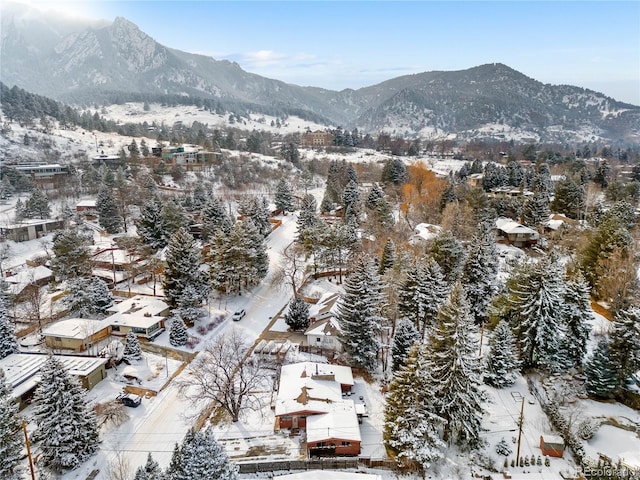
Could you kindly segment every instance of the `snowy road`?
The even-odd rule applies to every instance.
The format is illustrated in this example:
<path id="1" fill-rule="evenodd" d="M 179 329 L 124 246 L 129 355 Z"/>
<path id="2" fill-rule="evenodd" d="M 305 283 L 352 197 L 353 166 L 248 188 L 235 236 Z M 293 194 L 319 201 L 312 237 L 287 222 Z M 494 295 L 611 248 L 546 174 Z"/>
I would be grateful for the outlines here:
<path id="1" fill-rule="evenodd" d="M 169 464 L 175 443 L 181 441 L 187 431 L 193 423 L 193 418 L 186 418 L 186 414 L 190 413 L 188 404 L 178 394 L 175 380 L 168 388 L 152 399 L 145 400 L 142 406 L 129 412 L 133 420 L 112 432 L 105 432 L 102 436 L 103 440 L 101 452 L 86 467 L 65 475 L 65 479 L 72 479 L 86 478 L 86 473 L 97 468 L 101 471 L 95 480 L 107 480 L 109 476 L 109 468 L 121 456 L 129 465 L 132 472 L 146 462 L 147 455 L 150 451 L 163 469 Z M 283 218 L 282 226 L 272 232 L 267 241 L 270 260 L 270 273 L 262 283 L 250 292 L 226 299 L 226 308 L 233 310 L 245 307 L 247 314 L 239 323 L 228 320 L 217 329 L 217 334 L 222 334 L 232 328 L 240 330 L 251 343 L 259 336 L 269 323 L 270 319 L 284 307 L 290 299 L 291 293 L 290 287 L 271 282 L 271 275 L 279 263 L 282 250 L 290 244 L 295 236 L 297 216 L 290 214 Z"/>

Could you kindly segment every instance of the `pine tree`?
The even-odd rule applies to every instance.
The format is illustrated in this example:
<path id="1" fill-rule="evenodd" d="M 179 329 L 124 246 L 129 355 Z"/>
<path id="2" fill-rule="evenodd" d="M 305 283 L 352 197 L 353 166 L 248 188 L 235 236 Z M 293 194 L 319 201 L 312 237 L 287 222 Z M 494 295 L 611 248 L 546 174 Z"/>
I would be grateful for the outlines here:
<path id="1" fill-rule="evenodd" d="M 208 240 L 212 238 L 217 231 L 224 229 L 225 224 L 230 222 L 229 218 L 224 208 L 222 203 L 218 197 L 211 197 L 205 204 L 201 214 L 202 220 L 202 238 Z"/>
<path id="2" fill-rule="evenodd" d="M 428 329 L 435 325 L 438 312 L 448 293 L 448 286 L 437 263 L 430 257 L 424 265 L 417 263 L 409 270 L 406 279 L 399 291 L 398 310 L 404 317 L 413 321 L 416 328 L 424 338 Z"/>
<path id="3" fill-rule="evenodd" d="M 383 275 L 389 269 L 393 267 L 396 257 L 396 250 L 395 245 L 391 238 L 388 238 L 384 246 L 381 257 L 380 262 L 379 270 L 378 271 L 379 275 Z"/>
<path id="4" fill-rule="evenodd" d="M 154 249 L 159 249 L 164 248 L 167 244 L 168 235 L 165 227 L 163 213 L 163 206 L 159 198 L 154 194 L 142 207 L 140 211 L 140 216 L 136 223 L 138 235 L 142 238 L 143 242 Z"/>
<path id="5" fill-rule="evenodd" d="M 122 229 L 122 218 L 120 215 L 118 207 L 110 188 L 103 187 L 99 192 L 96 199 L 96 207 L 98 211 L 100 226 L 106 230 L 110 234 L 119 233 Z"/>
<path id="6" fill-rule="evenodd" d="M 520 271 L 514 274 L 520 279 L 518 283 L 512 286 L 510 305 L 512 317 L 516 323 L 517 335 L 520 347 L 522 366 L 526 368 L 544 365 L 553 369 L 557 369 L 566 364 L 560 346 L 560 340 L 564 330 L 565 307 L 564 302 L 565 285 L 564 280 L 564 268 L 560 265 L 556 256 L 552 254 L 542 259 L 534 265 L 524 268 L 528 271 L 522 276 Z"/>
<path id="7" fill-rule="evenodd" d="M 61 281 L 78 277 L 89 277 L 92 273 L 92 269 L 90 253 L 86 240 L 76 230 L 62 230 L 55 234 L 53 240 L 53 249 L 54 257 L 51 261 L 51 268 L 55 276 L 57 281 Z"/>
<path id="8" fill-rule="evenodd" d="M 181 448 L 181 471 L 176 472 L 173 480 L 213 479 L 220 480 L 236 480 L 238 475 L 238 467 L 230 462 L 226 453 L 222 447 L 215 439 L 209 429 L 203 432 L 199 431 L 186 437 Z"/>
<path id="9" fill-rule="evenodd" d="M 435 413 L 445 419 L 447 423 L 444 428 L 444 440 L 473 448 L 480 444 L 481 420 L 483 412 L 481 404 L 481 367 L 477 354 L 477 342 L 473 336 L 477 331 L 463 288 L 460 284 L 455 284 L 449 299 L 443 306 L 438 315 L 438 324 L 428 343 L 428 355 L 430 366 L 430 382 Z"/>
<path id="10" fill-rule="evenodd" d="M 344 284 L 344 293 L 340 298 L 338 305 L 338 320 L 342 331 L 341 335 L 343 346 L 356 365 L 371 371 L 375 369 L 379 345 L 379 334 L 382 318 L 379 313 L 382 306 L 382 287 L 378 277 L 368 256 L 364 255 L 358 258 Z"/>
<path id="11" fill-rule="evenodd" d="M 177 304 L 179 315 L 187 324 L 192 325 L 202 314 L 201 306 L 203 301 L 201 292 L 199 292 L 195 286 L 191 284 L 187 284 L 177 300 Z"/>
<path id="12" fill-rule="evenodd" d="M 175 480 L 179 477 L 184 475 L 182 467 L 182 454 L 180 446 L 178 443 L 176 443 L 173 451 L 170 463 L 165 473 L 165 480 Z M 186 435 L 192 435 L 193 431 L 190 430 Z M 186 442 L 186 437 L 184 441 Z"/>
<path id="13" fill-rule="evenodd" d="M 99 441 L 95 415 L 88 406 L 85 394 L 78 380 L 67 372 L 60 360 L 50 355 L 40 370 L 41 381 L 34 396 L 34 414 L 37 426 L 32 438 L 39 444 L 41 452 L 41 460 L 45 465 L 58 472 L 69 469 L 74 469 L 96 452 Z"/>
<path id="14" fill-rule="evenodd" d="M 18 406 L 14 399 L 10 396 L 10 390 L 6 383 L 4 371 L 0 368 L 0 459 L 0 478 L 7 480 L 19 480 L 23 478 L 20 469 L 23 442 L 20 433 L 20 422 L 18 416 Z"/>
<path id="15" fill-rule="evenodd" d="M 367 196 L 366 203 L 366 207 L 370 210 L 374 210 L 378 204 L 378 201 L 385 198 L 384 192 L 377 183 L 374 183 Z"/>
<path id="16" fill-rule="evenodd" d="M 42 190 L 35 188 L 31 195 L 24 204 L 23 216 L 29 218 L 38 218 L 42 219 L 49 218 L 51 214 L 51 211 L 48 199 Z"/>
<path id="17" fill-rule="evenodd" d="M 166 266 L 164 273 L 163 285 L 166 299 L 171 306 L 177 306 L 178 301 L 187 285 L 191 285 L 195 290 L 201 294 L 201 301 L 208 295 L 208 282 L 205 273 L 199 269 L 203 262 L 202 260 L 200 250 L 197 246 L 193 237 L 182 227 L 170 238 L 165 256 Z"/>
<path id="18" fill-rule="evenodd" d="M 618 387 L 623 386 L 626 379 L 640 369 L 640 308 L 636 307 L 632 307 L 628 309 L 619 311 L 614 314 L 614 319 L 613 326 L 610 333 L 610 342 L 609 347 L 611 355 L 611 360 L 616 370 L 618 377 Z"/>
<path id="19" fill-rule="evenodd" d="M 389 449 L 395 454 L 396 462 L 402 466 L 408 464 L 417 463 L 424 472 L 430 465 L 442 458 L 445 445 L 439 436 L 439 431 L 445 420 L 433 412 L 433 403 L 432 388 L 429 381 L 429 364 L 424 345 L 416 344 L 410 350 L 405 366 L 395 373 L 390 388 L 385 408 L 384 440 Z"/>
<path id="20" fill-rule="evenodd" d="M 587 342 L 589 338 L 591 328 L 587 320 L 593 317 L 590 302 L 590 289 L 583 276 L 579 275 L 577 279 L 572 281 L 567 282 L 565 293 L 565 316 L 566 332 L 564 337 L 562 349 L 565 353 L 566 358 L 568 362 L 568 367 L 581 367 L 587 350 Z"/>
<path id="21" fill-rule="evenodd" d="M 514 384 L 519 366 L 515 348 L 515 339 L 508 324 L 502 319 L 495 328 L 489 342 L 489 350 L 486 361 L 486 371 L 484 375 L 484 382 L 496 388 L 504 388 Z"/>
<path id="22" fill-rule="evenodd" d="M 125 343 L 123 355 L 124 359 L 130 362 L 140 360 L 142 359 L 142 352 L 139 340 L 138 339 L 134 332 L 131 329 L 127 334 L 125 338 Z"/>
<path id="23" fill-rule="evenodd" d="M 182 228 L 186 228 L 188 224 L 189 215 L 176 197 L 174 197 L 164 203 L 162 211 L 162 224 L 167 238 L 171 238 L 176 232 Z"/>
<path id="24" fill-rule="evenodd" d="M 394 372 L 398 370 L 404 365 L 409 352 L 412 346 L 422 338 L 419 332 L 415 327 L 413 322 L 402 317 L 397 323 L 391 351 L 392 357 L 392 368 Z"/>
<path id="25" fill-rule="evenodd" d="M 294 211 L 293 200 L 292 186 L 282 177 L 277 185 L 275 195 L 275 205 L 277 209 L 281 210 L 283 214 Z"/>
<path id="26" fill-rule="evenodd" d="M 10 354 L 19 352 L 18 343 L 15 331 L 15 327 L 8 314 L 5 302 L 6 302 L 4 295 L 0 292 L 0 359 L 4 358 Z"/>
<path id="27" fill-rule="evenodd" d="M 618 376 L 616 370 L 616 366 L 611 356 L 609 344 L 606 338 L 602 338 L 598 343 L 591 356 L 586 363 L 585 368 L 586 381 L 585 386 L 586 391 L 591 395 L 601 398 L 608 398 L 612 397 L 616 390 L 618 385 Z"/>
<path id="28" fill-rule="evenodd" d="M 294 297 L 289 304 L 288 312 L 284 316 L 285 322 L 292 330 L 299 331 L 303 331 L 307 329 L 310 323 L 309 314 L 309 305 L 300 297 Z"/>
<path id="29" fill-rule="evenodd" d="M 188 333 L 187 328 L 182 318 L 178 316 L 174 316 L 170 327 L 169 340 L 171 345 L 176 346 L 183 346 L 187 344 L 188 338 Z"/>
<path id="30" fill-rule="evenodd" d="M 164 480 L 164 476 L 162 471 L 157 461 L 153 459 L 151 452 L 148 453 L 147 461 L 145 465 L 138 468 L 135 475 L 134 480 Z"/>
<path id="31" fill-rule="evenodd" d="M 497 253 L 491 230 L 487 224 L 482 224 L 471 242 L 470 247 L 462 272 L 462 283 L 465 289 L 471 310 L 477 324 L 486 322 L 488 317 L 487 308 L 496 290 L 496 279 L 499 265 Z"/>
<path id="32" fill-rule="evenodd" d="M 92 316 L 105 314 L 109 307 L 113 306 L 113 299 L 105 282 L 97 277 L 92 277 L 88 278 L 78 277 L 67 282 L 68 293 L 63 299 L 63 303 L 70 314 L 82 318 L 91 318 Z"/>
<path id="33" fill-rule="evenodd" d="M 350 218 L 357 220 L 360 213 L 360 197 L 358 184 L 355 181 L 351 180 L 346 186 L 343 192 L 342 199 L 342 203 L 345 214 L 345 223 Z"/>
<path id="34" fill-rule="evenodd" d="M 550 211 L 549 206 L 549 200 L 545 193 L 535 192 L 534 195 L 526 200 L 523 206 L 522 213 L 522 220 L 525 225 L 534 226 L 540 226 L 549 220 Z"/>
<path id="35" fill-rule="evenodd" d="M 439 265 L 446 280 L 451 285 L 459 279 L 462 273 L 462 268 L 465 261 L 465 251 L 462 245 L 450 231 L 444 231 L 435 238 L 429 253 Z"/>

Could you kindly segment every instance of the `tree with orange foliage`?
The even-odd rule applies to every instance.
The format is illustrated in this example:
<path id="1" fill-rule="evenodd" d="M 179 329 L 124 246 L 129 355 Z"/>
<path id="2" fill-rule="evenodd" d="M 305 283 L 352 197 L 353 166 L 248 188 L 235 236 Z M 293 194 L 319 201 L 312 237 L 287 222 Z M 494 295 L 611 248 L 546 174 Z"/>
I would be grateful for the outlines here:
<path id="1" fill-rule="evenodd" d="M 430 170 L 421 160 L 407 167 L 408 179 L 402 189 L 402 194 L 403 200 L 399 208 L 412 229 L 416 224 L 422 222 L 433 223 L 438 223 L 440 215 L 440 200 L 447 184 L 445 180 L 437 178 L 434 172 Z"/>

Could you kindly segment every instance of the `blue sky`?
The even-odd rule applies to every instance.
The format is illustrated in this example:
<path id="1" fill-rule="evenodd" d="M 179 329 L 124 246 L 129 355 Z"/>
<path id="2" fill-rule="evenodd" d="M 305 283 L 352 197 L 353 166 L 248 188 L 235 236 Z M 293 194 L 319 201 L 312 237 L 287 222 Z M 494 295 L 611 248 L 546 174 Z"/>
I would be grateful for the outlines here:
<path id="1" fill-rule="evenodd" d="M 640 105 L 640 1 L 566 1 L 500 1 L 496 2 L 378 1 L 284 1 L 117 1 L 99 0 L 76 2 L 33 0 L 32 5 L 53 5 L 80 15 L 113 20 L 117 15 L 127 18 L 160 43 L 173 48 L 235 61 L 247 71 L 291 83 L 336 89 L 364 87 L 396 76 L 434 70 L 461 70 L 485 63 L 500 62 L 544 83 L 574 85 L 594 89 L 620 100 Z"/>

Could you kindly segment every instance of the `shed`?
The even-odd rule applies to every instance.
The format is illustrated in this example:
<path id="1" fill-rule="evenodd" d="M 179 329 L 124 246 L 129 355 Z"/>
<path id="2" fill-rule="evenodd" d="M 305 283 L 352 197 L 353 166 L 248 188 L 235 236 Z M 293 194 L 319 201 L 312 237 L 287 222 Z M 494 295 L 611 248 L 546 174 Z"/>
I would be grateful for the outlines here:
<path id="1" fill-rule="evenodd" d="M 540 448 L 543 455 L 553 457 L 562 458 L 564 453 L 565 445 L 563 437 L 552 435 L 540 435 Z"/>

